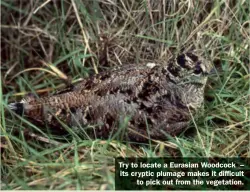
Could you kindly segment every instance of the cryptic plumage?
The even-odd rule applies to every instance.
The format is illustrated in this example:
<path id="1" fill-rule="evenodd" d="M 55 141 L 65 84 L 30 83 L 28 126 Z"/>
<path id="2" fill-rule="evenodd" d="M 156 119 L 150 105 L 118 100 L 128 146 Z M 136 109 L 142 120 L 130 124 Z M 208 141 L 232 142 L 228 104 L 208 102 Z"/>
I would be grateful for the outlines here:
<path id="1" fill-rule="evenodd" d="M 150 138 L 160 140 L 166 140 L 166 133 L 174 136 L 179 134 L 187 127 L 191 117 L 191 113 L 194 115 L 202 106 L 204 98 L 204 89 L 207 79 L 207 75 L 210 70 L 211 66 L 204 60 L 192 53 L 182 54 L 162 65 L 152 64 L 152 63 L 141 65 L 127 65 L 120 69 L 108 72 L 104 72 L 82 81 L 76 85 L 70 90 L 60 92 L 52 96 L 37 98 L 30 96 L 18 103 L 11 103 L 8 107 L 17 112 L 22 112 L 31 119 L 42 124 L 45 122 L 52 126 L 61 126 L 57 119 L 59 119 L 71 127 L 83 127 L 83 129 L 91 125 L 86 131 L 90 136 L 100 138 L 108 138 L 114 135 L 118 132 L 124 136 L 123 140 L 127 139 L 135 141 L 144 141 Z"/>

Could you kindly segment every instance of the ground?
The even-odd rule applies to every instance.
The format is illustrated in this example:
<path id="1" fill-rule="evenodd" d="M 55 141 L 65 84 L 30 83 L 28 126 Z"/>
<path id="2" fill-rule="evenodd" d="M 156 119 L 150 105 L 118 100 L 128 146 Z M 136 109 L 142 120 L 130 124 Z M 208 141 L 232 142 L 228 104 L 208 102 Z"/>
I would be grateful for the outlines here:
<path id="1" fill-rule="evenodd" d="M 115 157 L 159 157 L 163 156 L 200 157 L 209 156 L 232 157 L 236 156 L 250 157 L 249 100 L 249 77 L 250 15 L 250 1 L 236 1 L 218 0 L 214 1 L 194 0 L 168 1 L 156 0 L 101 0 L 97 1 L 79 0 L 49 0 L 45 1 L 33 0 L 28 1 L 14 0 L 1 0 L 1 85 L 0 90 L 1 104 L 1 189 L 114 189 L 114 165 Z M 93 74 L 131 63 L 163 62 L 183 50 L 193 49 L 197 50 L 210 62 L 214 65 L 214 73 L 210 74 L 206 89 L 204 111 L 194 118 L 189 128 L 196 131 L 191 136 L 181 135 L 164 142 L 141 144 L 122 143 L 118 141 L 82 139 L 76 134 L 69 131 L 69 135 L 52 134 L 49 128 L 44 129 L 10 112 L 7 106 L 9 102 L 18 101 L 28 93 L 34 93 L 39 95 L 52 94 L 56 89 L 64 86 L 66 82 L 76 82 Z"/>

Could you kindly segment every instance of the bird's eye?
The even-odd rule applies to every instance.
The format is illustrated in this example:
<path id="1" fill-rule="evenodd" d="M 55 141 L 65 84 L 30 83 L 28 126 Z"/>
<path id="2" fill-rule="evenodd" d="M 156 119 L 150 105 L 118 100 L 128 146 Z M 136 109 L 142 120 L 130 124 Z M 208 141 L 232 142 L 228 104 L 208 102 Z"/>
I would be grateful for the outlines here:
<path id="1" fill-rule="evenodd" d="M 202 73 L 202 69 L 199 63 L 198 65 L 196 65 L 194 70 L 194 74 L 198 74 Z"/>

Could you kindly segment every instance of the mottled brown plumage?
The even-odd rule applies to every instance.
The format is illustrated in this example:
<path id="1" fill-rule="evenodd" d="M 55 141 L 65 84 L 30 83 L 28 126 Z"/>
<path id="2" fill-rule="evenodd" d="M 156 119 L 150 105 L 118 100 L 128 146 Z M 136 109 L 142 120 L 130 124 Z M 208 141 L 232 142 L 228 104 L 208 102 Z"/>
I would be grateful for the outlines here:
<path id="1" fill-rule="evenodd" d="M 137 141 L 144 141 L 148 138 L 164 140 L 167 133 L 174 136 L 179 134 L 187 127 L 191 117 L 191 113 L 194 115 L 202 106 L 204 94 L 204 89 L 207 79 L 207 74 L 210 69 L 210 65 L 203 60 L 192 53 L 186 53 L 179 56 L 162 65 L 153 64 L 135 65 L 128 65 L 120 69 L 99 74 L 84 80 L 76 85 L 70 90 L 60 92 L 52 96 L 37 99 L 30 96 L 18 103 L 13 103 L 8 106 L 16 111 L 21 110 L 27 116 L 38 122 L 42 123 L 46 122 L 53 127 L 60 127 L 61 125 L 57 118 L 72 127 L 83 127 L 90 136 L 100 138 L 107 138 L 120 132 L 120 136 L 124 133 L 122 138 Z M 87 128 L 91 125 L 92 128 Z"/>

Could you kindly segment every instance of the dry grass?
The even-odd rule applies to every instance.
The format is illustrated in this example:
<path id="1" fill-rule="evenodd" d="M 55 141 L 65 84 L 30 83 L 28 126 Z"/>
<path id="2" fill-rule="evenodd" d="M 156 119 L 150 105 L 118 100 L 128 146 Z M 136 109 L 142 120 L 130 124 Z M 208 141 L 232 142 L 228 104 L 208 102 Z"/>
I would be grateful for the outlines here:
<path id="1" fill-rule="evenodd" d="M 169 1 L 159 0 L 94 0 L 49 0 L 45 1 L 33 0 L 14 0 L 10 1 L 1 0 L 1 106 L 1 181 L 1 189 L 114 189 L 114 157 L 121 156 L 125 157 L 130 156 L 143 157 L 180 155 L 184 157 L 219 156 L 233 156 L 250 157 L 249 94 L 249 60 L 250 32 L 249 1 L 238 1 L 218 0 L 214 1 L 196 0 Z M 192 126 L 197 128 L 197 134 L 190 138 L 183 135 L 177 138 L 173 138 L 166 142 L 156 144 L 132 146 L 128 143 L 123 144 L 116 141 L 83 140 L 77 135 L 72 133 L 69 137 L 54 135 L 44 131 L 22 118 L 4 112 L 7 103 L 14 100 L 18 100 L 29 91 L 41 95 L 51 93 L 57 88 L 64 86 L 64 81 L 78 81 L 95 73 L 128 63 L 139 63 L 149 61 L 165 61 L 182 50 L 194 48 L 208 60 L 214 64 L 216 69 L 216 74 L 210 76 L 206 92 L 205 112 L 197 118 Z"/>

